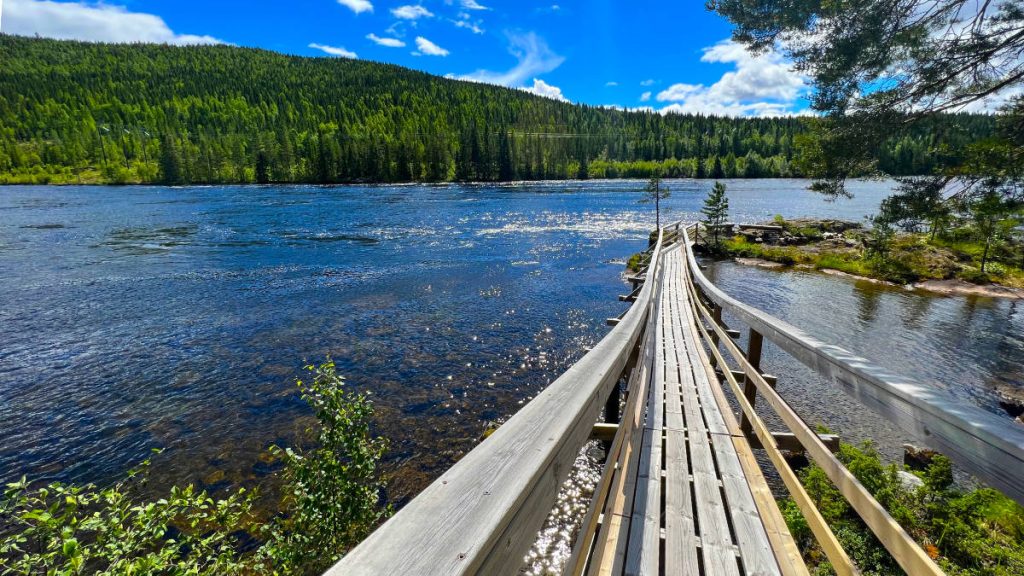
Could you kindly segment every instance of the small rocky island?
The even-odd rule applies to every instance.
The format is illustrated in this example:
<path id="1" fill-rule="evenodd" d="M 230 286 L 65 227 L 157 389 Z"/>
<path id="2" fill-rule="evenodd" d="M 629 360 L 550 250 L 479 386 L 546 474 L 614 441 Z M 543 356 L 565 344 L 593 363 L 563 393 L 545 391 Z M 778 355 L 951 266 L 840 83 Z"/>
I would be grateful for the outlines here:
<path id="1" fill-rule="evenodd" d="M 866 280 L 949 295 L 974 295 L 1018 299 L 1024 299 L 1024 273 L 1021 268 L 990 261 L 984 271 L 979 264 L 978 247 L 972 243 L 951 241 L 917 233 L 897 233 L 882 239 L 877 232 L 859 223 L 841 220 L 803 218 L 788 220 L 777 217 L 771 221 L 752 224 L 726 225 L 719 233 L 719 242 L 717 247 L 705 228 L 696 240 L 698 249 L 717 257 L 731 257 L 742 264 L 774 268 L 814 269 L 830 274 L 847 275 Z M 1008 243 L 998 248 L 1012 254 L 1022 249 L 1015 244 Z"/>

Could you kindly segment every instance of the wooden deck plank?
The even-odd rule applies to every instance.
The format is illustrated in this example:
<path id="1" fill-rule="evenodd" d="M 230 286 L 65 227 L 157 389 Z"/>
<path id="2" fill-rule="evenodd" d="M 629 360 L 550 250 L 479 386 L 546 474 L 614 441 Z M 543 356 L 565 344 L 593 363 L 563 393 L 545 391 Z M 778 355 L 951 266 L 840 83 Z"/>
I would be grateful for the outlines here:
<path id="1" fill-rule="evenodd" d="M 684 340 L 686 352 L 690 359 L 690 364 L 696 367 L 694 371 L 697 391 L 710 432 L 711 446 L 714 452 L 725 495 L 726 507 L 731 519 L 737 545 L 741 552 L 744 574 L 780 574 L 779 568 L 744 473 L 733 445 L 732 435 L 739 432 L 730 430 L 726 425 L 722 412 L 731 409 L 726 405 L 722 407 L 713 393 L 709 375 L 697 350 L 696 335 L 691 324 L 694 320 L 689 304 L 689 295 L 684 293 L 682 297 L 681 318 L 675 319 L 680 326 L 685 326 Z"/>
<path id="2" fill-rule="evenodd" d="M 734 550 L 727 512 L 712 451 L 708 427 L 698 391 L 696 378 L 703 374 L 701 366 L 694 366 L 686 349 L 686 339 L 682 327 L 683 311 L 681 306 L 674 308 L 673 328 L 678 330 L 677 339 L 684 343 L 679 355 L 681 365 L 685 356 L 686 373 L 681 376 L 684 381 L 682 388 L 685 419 L 689 442 L 691 464 L 693 471 L 693 486 L 705 573 L 711 575 L 736 575 L 740 573 Z M 667 260 L 673 272 L 666 280 L 672 287 L 677 303 L 685 302 L 685 295 L 679 290 L 681 273 L 677 265 L 678 252 L 673 251 Z M 717 405 L 713 405 L 710 410 L 717 409 Z"/>
<path id="3" fill-rule="evenodd" d="M 747 469 L 741 463 L 737 445 L 746 446 L 732 415 L 722 413 L 730 409 L 708 374 L 707 356 L 700 351 L 684 277 L 682 251 L 669 249 L 664 255 L 664 267 L 659 274 L 659 292 L 653 303 L 654 308 L 641 373 L 644 383 L 637 413 L 623 423 L 630 428 L 618 460 L 602 526 L 596 540 L 590 574 L 664 574 L 672 576 L 695 574 L 718 576 L 802 574 L 807 572 L 781 570 L 772 545 L 775 540 L 793 542 L 780 518 L 773 519 L 771 540 L 755 496 L 772 499 L 760 473 L 753 480 L 765 485 L 757 493 L 748 484 Z"/>
<path id="4" fill-rule="evenodd" d="M 739 425 L 732 413 L 721 386 L 713 386 L 712 391 L 726 425 L 732 435 L 732 444 L 741 468 L 745 484 L 751 491 L 760 521 L 763 526 L 779 569 L 784 576 L 806 576 L 808 572 L 803 560 L 803 555 L 783 519 L 773 495 L 749 444 L 739 431 Z M 713 370 L 707 355 L 699 345 L 696 345 L 697 356 L 692 363 L 702 365 L 709 374 Z M 697 342 L 699 337 L 694 326 L 689 326 L 692 341 Z M 751 563 L 744 560 L 744 568 L 749 574 Z"/>
<path id="5" fill-rule="evenodd" d="M 663 297 L 656 309 L 657 322 L 655 326 L 654 361 L 647 405 L 647 412 L 643 435 L 642 453 L 638 470 L 637 485 L 628 546 L 625 570 L 626 576 L 658 574 L 660 561 L 661 501 L 663 413 L 665 390 L 665 361 L 664 320 L 667 310 Z"/>
<path id="6" fill-rule="evenodd" d="M 689 474 L 685 427 L 682 411 L 681 384 L 677 351 L 679 342 L 676 338 L 677 331 L 671 325 L 665 330 L 666 344 L 666 364 L 675 370 L 673 388 L 666 390 L 666 433 L 665 532 L 665 574 L 699 574 L 699 563 L 696 545 L 697 540 L 693 512 L 692 489 Z M 675 292 L 670 292 L 669 306 L 678 306 Z M 668 268 L 665 272 L 671 272 L 673 268 Z"/>

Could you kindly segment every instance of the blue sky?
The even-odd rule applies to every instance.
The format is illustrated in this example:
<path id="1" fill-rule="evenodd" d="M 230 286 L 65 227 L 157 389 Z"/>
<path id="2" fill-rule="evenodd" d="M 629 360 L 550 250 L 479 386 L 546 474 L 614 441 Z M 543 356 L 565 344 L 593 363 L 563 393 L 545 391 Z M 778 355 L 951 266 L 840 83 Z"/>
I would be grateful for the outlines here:
<path id="1" fill-rule="evenodd" d="M 804 113 L 807 89 L 802 77 L 777 53 L 755 56 L 730 41 L 730 23 L 705 9 L 699 0 L 653 2 L 610 0 L 553 2 L 465 0 L 297 0 L 286 2 L 230 0 L 116 0 L 71 2 L 56 0 L 0 0 L 3 12 L 0 28 L 8 33 L 101 41 L 141 41 L 185 44 L 222 42 L 308 56 L 347 57 L 393 63 L 440 75 L 506 85 L 569 101 L 630 108 L 647 107 L 666 112 L 701 112 L 742 116 Z"/>

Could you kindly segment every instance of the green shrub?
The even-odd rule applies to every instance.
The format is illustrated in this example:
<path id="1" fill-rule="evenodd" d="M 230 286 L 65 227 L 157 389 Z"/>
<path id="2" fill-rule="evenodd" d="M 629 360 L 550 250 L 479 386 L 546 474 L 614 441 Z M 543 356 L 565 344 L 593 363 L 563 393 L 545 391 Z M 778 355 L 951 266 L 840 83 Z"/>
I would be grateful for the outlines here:
<path id="1" fill-rule="evenodd" d="M 220 499 L 190 486 L 172 488 L 166 498 L 143 502 L 138 489 L 147 479 L 148 461 L 112 487 L 101 489 L 92 484 L 77 486 L 55 483 L 33 489 L 25 479 L 8 485 L 0 506 L 0 574 L 175 574 L 206 575 L 267 573 L 282 574 L 314 574 L 322 571 L 362 538 L 391 510 L 380 503 L 381 482 L 377 466 L 387 443 L 371 435 L 372 406 L 365 397 L 345 391 L 343 378 L 336 374 L 331 361 L 319 366 L 306 366 L 312 379 L 298 382 L 303 399 L 313 408 L 319 422 L 317 447 L 307 452 L 276 448 L 271 449 L 285 463 L 282 514 L 263 523 L 253 515 L 254 494 L 241 488 Z M 262 542 L 254 551 L 244 543 L 253 536 Z"/>
<path id="2" fill-rule="evenodd" d="M 806 258 L 801 251 L 793 247 L 786 247 L 772 246 L 749 242 L 741 236 L 736 236 L 723 243 L 726 253 L 735 257 L 758 258 L 788 265 L 792 265 L 804 261 Z"/>
<path id="3" fill-rule="evenodd" d="M 235 533 L 246 528 L 251 516 L 252 494 L 240 489 L 225 499 L 214 499 L 205 491 L 198 492 L 191 486 L 172 489 L 167 497 L 151 502 L 140 502 L 134 497 L 140 484 L 146 480 L 149 461 L 124 480 L 105 490 L 92 485 L 73 486 L 57 483 L 31 490 L 25 480 L 7 485 L 0 511 L 0 526 L 4 526 L 6 533 L 0 541 L 0 574 L 145 574 L 154 573 L 234 574 L 244 571 L 244 563 L 237 553 L 239 542 Z"/>
<path id="4" fill-rule="evenodd" d="M 832 269 L 859 276 L 872 276 L 874 272 L 870 265 L 860 258 L 850 258 L 835 254 L 822 254 L 815 261 L 815 268 L 819 270 L 826 269 Z"/>
<path id="5" fill-rule="evenodd" d="M 272 446 L 272 452 L 283 459 L 285 486 L 283 504 L 287 514 L 278 521 L 263 527 L 267 542 L 259 552 L 259 558 L 273 567 L 288 566 L 294 573 L 320 573 L 339 559 L 347 549 L 361 541 L 380 520 L 390 513 L 390 508 L 380 506 L 380 495 L 384 487 L 379 477 L 378 464 L 387 447 L 386 441 L 371 435 L 372 406 L 364 395 L 355 395 L 344 390 L 342 377 L 336 374 L 334 363 L 328 362 L 320 366 L 306 366 L 313 380 L 298 382 L 303 398 L 313 409 L 319 423 L 318 447 L 308 454 Z"/>
<path id="6" fill-rule="evenodd" d="M 628 260 L 626 266 L 627 270 L 638 271 L 649 265 L 651 256 L 649 252 L 644 253 L 637 253 L 632 255 Z"/>
<path id="7" fill-rule="evenodd" d="M 842 443 L 838 458 L 941 567 L 948 574 L 979 574 L 997 576 L 1024 574 L 1024 508 L 995 490 L 984 488 L 964 491 L 954 486 L 951 461 L 938 455 L 924 472 L 915 472 L 924 483 L 919 488 L 908 488 L 900 481 L 898 466 L 884 464 L 879 454 L 869 442 L 856 446 Z M 856 514 L 818 466 L 812 464 L 800 472 L 800 478 L 810 496 L 851 558 L 865 574 L 901 574 L 902 570 Z M 788 498 L 780 501 L 780 509 L 789 529 L 803 552 L 812 574 L 835 574 L 822 550 L 814 540 L 806 521 L 794 502 Z"/>
<path id="8" fill-rule="evenodd" d="M 990 282 L 991 278 L 988 273 L 982 271 L 978 268 L 964 268 L 959 272 L 958 277 L 963 280 L 971 283 L 980 284 L 986 284 Z"/>

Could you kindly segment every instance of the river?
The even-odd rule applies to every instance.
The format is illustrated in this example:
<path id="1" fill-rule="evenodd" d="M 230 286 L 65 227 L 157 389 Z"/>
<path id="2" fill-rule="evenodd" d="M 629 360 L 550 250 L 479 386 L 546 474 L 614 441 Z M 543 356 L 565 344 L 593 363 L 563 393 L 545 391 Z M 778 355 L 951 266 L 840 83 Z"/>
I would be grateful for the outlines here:
<path id="1" fill-rule="evenodd" d="M 505 419 L 562 372 L 607 331 L 603 320 L 622 312 L 623 261 L 643 247 L 654 222 L 653 206 L 638 204 L 642 181 L 603 181 L 501 185 L 396 186 L 0 187 L 0 483 L 27 474 L 30 478 L 109 482 L 158 448 L 167 449 L 153 461 L 157 485 L 193 481 L 213 488 L 259 484 L 273 468 L 259 457 L 271 443 L 294 443 L 312 419 L 292 384 L 304 362 L 332 357 L 353 388 L 373 394 L 381 433 L 389 437 L 390 497 L 400 505 L 476 443 L 489 422 Z M 1018 303 L 980 298 L 942 298 L 807 272 L 778 272 L 719 262 L 707 273 L 730 294 L 898 372 L 911 374 L 998 413 L 991 387 L 995 380 L 1023 387 L 1024 324 Z M 855 200 L 830 203 L 811 193 L 797 180 L 727 181 L 734 221 L 768 220 L 773 214 L 863 219 L 891 189 L 888 182 L 854 182 Z M 769 348 L 765 366 L 783 376 L 779 387 L 809 421 L 824 423 L 848 439 L 877 437 L 890 455 L 907 439 Z M 668 181 L 674 195 L 663 203 L 663 220 L 694 219 L 710 181 Z"/>

